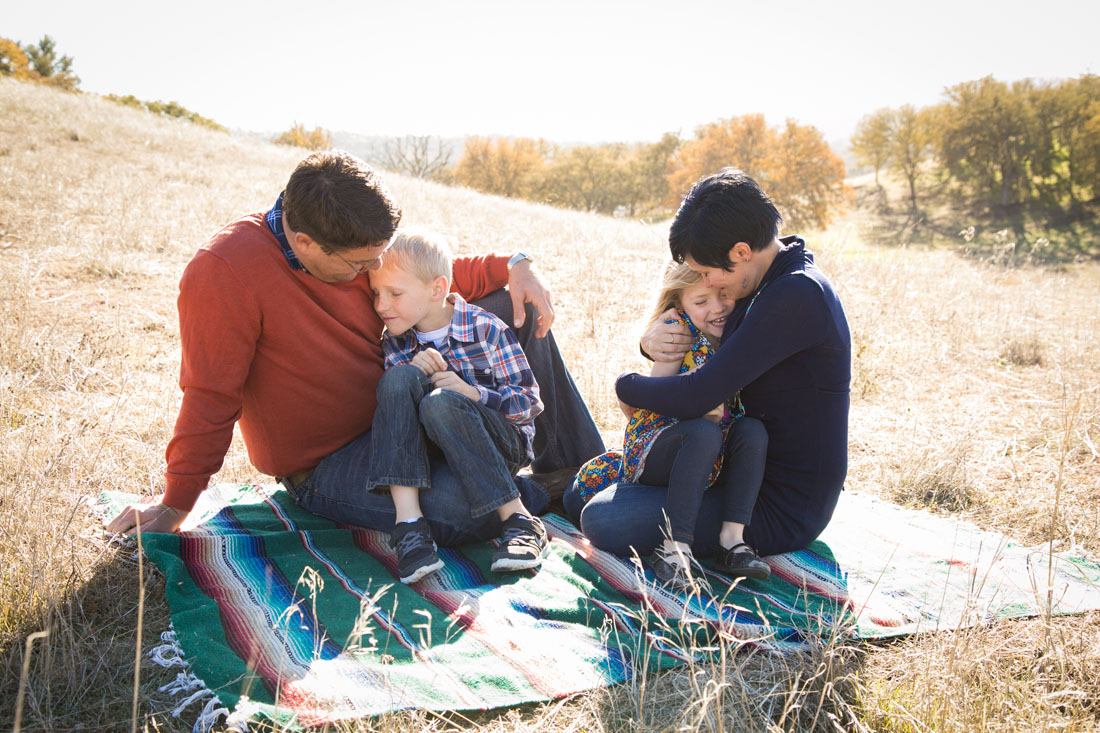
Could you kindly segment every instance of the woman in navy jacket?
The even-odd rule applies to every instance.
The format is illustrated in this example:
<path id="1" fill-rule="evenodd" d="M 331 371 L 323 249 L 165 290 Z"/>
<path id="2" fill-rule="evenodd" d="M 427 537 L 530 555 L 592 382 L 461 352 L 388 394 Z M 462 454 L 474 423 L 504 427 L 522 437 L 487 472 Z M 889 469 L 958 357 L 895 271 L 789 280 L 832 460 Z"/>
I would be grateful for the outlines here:
<path id="1" fill-rule="evenodd" d="M 678 418 L 696 418 L 739 392 L 746 414 L 763 422 L 769 436 L 764 477 L 756 497 L 746 497 L 753 507 L 750 522 L 719 534 L 727 498 L 708 491 L 695 533 L 696 554 L 718 554 L 719 569 L 736 553 L 769 555 L 801 549 L 818 536 L 830 520 L 846 476 L 850 369 L 850 334 L 844 311 L 834 290 L 799 237 L 777 237 L 781 217 L 767 195 L 744 172 L 729 168 L 696 183 L 683 201 L 670 230 L 671 256 L 702 274 L 706 283 L 736 300 L 717 353 L 699 369 L 684 375 L 655 378 L 630 373 L 617 379 L 616 390 L 626 412 L 638 407 Z M 585 505 L 580 517 L 582 530 L 596 546 L 620 554 L 647 554 L 661 542 L 665 488 L 623 484 L 604 490 Z M 690 344 L 690 335 L 678 324 L 659 323 L 648 330 L 642 340 L 643 351 L 656 360 L 680 360 Z"/>

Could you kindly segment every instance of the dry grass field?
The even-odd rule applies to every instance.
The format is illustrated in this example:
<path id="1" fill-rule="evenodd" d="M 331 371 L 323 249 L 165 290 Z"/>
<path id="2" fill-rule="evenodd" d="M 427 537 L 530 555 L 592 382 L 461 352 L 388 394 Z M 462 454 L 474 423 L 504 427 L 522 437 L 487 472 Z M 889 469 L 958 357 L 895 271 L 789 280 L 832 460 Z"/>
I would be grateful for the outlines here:
<path id="1" fill-rule="evenodd" d="M 110 544 L 85 502 L 101 489 L 160 492 L 164 450 L 179 402 L 175 292 L 184 264 L 210 233 L 239 214 L 269 207 L 302 151 L 247 141 L 80 96 L 0 79 L 0 726 L 14 722 L 22 679 L 22 730 L 130 730 L 137 647 L 151 648 L 169 621 L 160 578 L 145 565 L 144 586 L 138 580 L 139 559 L 132 548 Z M 889 242 L 858 210 L 827 233 L 808 233 L 809 245 L 839 290 L 850 320 L 854 346 L 849 489 L 956 515 L 1024 542 L 1100 556 L 1100 265 L 1007 268 L 944 250 L 916 249 Z M 473 716 L 408 713 L 362 722 L 360 730 L 608 731 L 617 730 L 1090 730 L 1100 728 L 1100 614 L 1031 620 L 876 644 L 847 645 L 825 638 L 816 652 L 788 657 L 758 652 L 729 641 L 722 659 L 559 702 Z M 615 374 L 642 366 L 634 344 L 657 270 L 666 257 L 665 228 L 516 202 L 389 176 L 409 222 L 446 230 L 468 251 L 530 251 L 557 295 L 556 336 L 609 444 L 619 441 L 622 422 L 611 393 Z M 140 667 L 136 727 L 148 731 L 188 730 L 198 705 L 174 720 L 171 699 L 157 690 L 171 675 L 144 661 Z M 217 480 L 259 480 L 237 440 Z"/>

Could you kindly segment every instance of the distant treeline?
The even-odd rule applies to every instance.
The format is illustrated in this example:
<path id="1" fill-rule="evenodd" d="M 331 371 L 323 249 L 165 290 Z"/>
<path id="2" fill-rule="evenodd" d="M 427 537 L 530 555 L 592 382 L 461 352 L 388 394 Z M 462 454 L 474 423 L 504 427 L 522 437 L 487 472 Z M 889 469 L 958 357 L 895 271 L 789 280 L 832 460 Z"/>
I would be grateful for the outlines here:
<path id="1" fill-rule="evenodd" d="M 528 138 L 466 138 L 456 165 L 450 167 L 450 151 L 426 137 L 399 138 L 387 147 L 383 165 L 399 172 L 461 185 L 488 193 L 521 198 L 585 211 L 639 217 L 661 217 L 673 213 L 681 198 L 694 181 L 725 166 L 736 165 L 755 177 L 775 199 L 789 228 L 823 227 L 848 203 L 849 193 L 843 182 L 846 173 L 842 162 L 831 150 L 817 129 L 789 120 L 781 127 L 769 127 L 761 114 L 719 120 L 699 127 L 689 140 L 668 132 L 658 142 L 563 146 Z"/>
<path id="2" fill-rule="evenodd" d="M 918 109 L 908 105 L 895 109 L 883 109 L 863 117 L 851 141 L 853 152 L 860 161 L 874 169 L 877 184 L 880 170 L 886 169 L 900 176 L 907 184 L 910 210 L 919 211 L 923 179 L 943 184 L 940 189 L 982 207 L 995 216 L 1009 214 L 1028 206 L 1053 211 L 1085 213 L 1081 204 L 1100 199 L 1100 76 L 1090 75 L 1050 84 L 1027 80 L 1006 83 L 988 77 L 947 88 L 943 104 Z"/>
<path id="3" fill-rule="evenodd" d="M 225 127 L 210 119 L 202 116 L 185 108 L 174 101 L 167 102 L 161 101 L 142 101 L 131 95 L 121 96 L 110 94 L 104 98 L 122 105 L 142 109 L 151 113 L 179 118 L 223 132 L 227 131 Z"/>
<path id="4" fill-rule="evenodd" d="M 49 35 L 45 35 L 37 44 L 21 44 L 8 38 L 0 38 L 0 76 L 9 76 L 18 80 L 42 83 L 74 92 L 79 92 L 80 79 L 73 70 L 73 59 L 66 55 L 59 55 L 55 42 Z M 122 105 L 137 108 L 155 114 L 179 118 L 217 130 L 225 132 L 226 128 L 210 119 L 191 111 L 174 101 L 142 101 L 131 95 L 123 96 L 108 94 L 104 98 Z"/>

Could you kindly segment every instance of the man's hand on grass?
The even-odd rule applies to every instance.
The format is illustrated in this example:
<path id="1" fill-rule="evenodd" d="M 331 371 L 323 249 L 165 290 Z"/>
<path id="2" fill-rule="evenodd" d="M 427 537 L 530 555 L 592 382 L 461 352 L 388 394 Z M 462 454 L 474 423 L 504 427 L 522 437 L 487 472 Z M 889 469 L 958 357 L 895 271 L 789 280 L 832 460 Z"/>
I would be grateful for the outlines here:
<path id="1" fill-rule="evenodd" d="M 139 521 L 142 532 L 163 533 L 172 533 L 176 532 L 190 512 L 184 511 L 158 502 L 150 505 L 129 505 L 118 515 L 105 525 L 108 532 L 115 533 L 123 533 L 129 537 L 137 533 Z"/>

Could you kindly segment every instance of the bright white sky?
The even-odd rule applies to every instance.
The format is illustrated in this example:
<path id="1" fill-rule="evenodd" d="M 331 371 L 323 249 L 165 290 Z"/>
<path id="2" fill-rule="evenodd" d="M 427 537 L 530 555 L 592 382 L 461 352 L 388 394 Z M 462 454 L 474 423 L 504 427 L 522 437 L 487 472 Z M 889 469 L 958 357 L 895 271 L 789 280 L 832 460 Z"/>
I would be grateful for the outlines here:
<path id="1" fill-rule="evenodd" d="M 230 127 L 277 133 L 295 122 L 370 135 L 513 135 L 582 142 L 654 140 L 667 130 L 691 134 L 698 125 L 721 118 L 762 111 L 773 126 L 790 117 L 819 128 L 832 143 L 846 140 L 860 116 L 882 107 L 938 103 L 946 86 L 992 74 L 1002 80 L 1067 78 L 1100 71 L 1100 3 L 1093 0 L 987 1 L 928 0 L 893 3 L 886 0 L 709 1 L 581 0 L 459 2 L 455 0 L 316 0 L 294 3 L 279 0 L 187 0 L 171 3 L 146 0 L 7 0 L 0 12 L 0 35 L 28 44 L 50 33 L 62 53 L 72 56 L 83 90 L 174 101 Z"/>

